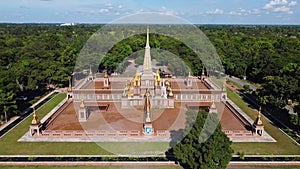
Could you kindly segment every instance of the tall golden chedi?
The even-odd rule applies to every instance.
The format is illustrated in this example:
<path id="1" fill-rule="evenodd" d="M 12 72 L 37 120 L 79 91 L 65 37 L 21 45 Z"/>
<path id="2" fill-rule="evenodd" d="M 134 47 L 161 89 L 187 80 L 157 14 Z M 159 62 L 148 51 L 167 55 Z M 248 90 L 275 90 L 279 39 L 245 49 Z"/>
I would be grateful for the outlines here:
<path id="1" fill-rule="evenodd" d="M 160 71 L 157 67 L 155 72 L 153 72 L 150 49 L 149 38 L 149 28 L 147 28 L 146 41 L 144 57 L 143 66 L 139 72 L 138 68 L 132 80 L 126 85 L 129 87 L 123 89 L 122 100 L 121 108 L 141 108 L 145 105 L 143 105 L 144 93 L 148 93 L 152 96 L 148 98 L 151 102 L 153 108 L 174 108 L 174 95 L 171 88 L 170 84 L 165 86 L 164 82 L 164 78 L 160 77 Z M 126 92 L 127 89 L 127 94 Z"/>

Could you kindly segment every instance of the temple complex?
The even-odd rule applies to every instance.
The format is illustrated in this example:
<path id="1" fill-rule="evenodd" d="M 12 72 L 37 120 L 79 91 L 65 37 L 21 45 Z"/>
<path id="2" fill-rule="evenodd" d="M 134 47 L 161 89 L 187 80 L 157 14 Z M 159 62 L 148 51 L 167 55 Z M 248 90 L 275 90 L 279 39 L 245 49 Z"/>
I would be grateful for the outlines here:
<path id="1" fill-rule="evenodd" d="M 30 135 L 33 137 L 91 137 L 100 138 L 117 137 L 138 138 L 149 137 L 170 138 L 170 131 L 176 131 L 184 128 L 186 120 L 185 112 L 189 110 L 196 111 L 203 109 L 219 115 L 222 129 L 231 139 L 244 137 L 257 138 L 263 136 L 263 125 L 259 111 L 257 119 L 253 122 L 246 117 L 236 105 L 227 98 L 225 86 L 220 87 L 214 83 L 211 79 L 205 76 L 204 68 L 201 77 L 192 76 L 190 72 L 187 77 L 183 78 L 162 77 L 162 72 L 152 63 L 150 49 L 149 38 L 149 30 L 147 27 L 146 43 L 145 47 L 144 60 L 142 69 L 136 69 L 135 74 L 130 77 L 114 77 L 109 75 L 107 71 L 101 73 L 93 73 L 91 69 L 86 78 L 79 80 L 73 85 L 70 84 L 67 90 L 67 98 L 45 117 L 39 122 L 34 112 L 34 118 L 30 127 Z"/>

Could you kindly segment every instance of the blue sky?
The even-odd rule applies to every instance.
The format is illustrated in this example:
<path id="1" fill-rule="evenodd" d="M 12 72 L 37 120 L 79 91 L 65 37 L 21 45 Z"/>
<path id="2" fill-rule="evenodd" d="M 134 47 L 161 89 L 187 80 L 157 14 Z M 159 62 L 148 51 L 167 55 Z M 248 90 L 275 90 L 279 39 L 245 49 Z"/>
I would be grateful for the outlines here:
<path id="1" fill-rule="evenodd" d="M 123 16 L 144 12 L 157 12 L 168 15 L 174 15 L 182 18 L 192 23 L 207 24 L 295 24 L 300 25 L 300 9 L 299 0 L 188 0 L 125 0 L 121 1 L 113 0 L 7 0 L 9 1 L 1 0 L 0 5 L 0 22 L 32 23 L 65 23 L 69 22 L 82 23 L 104 23 L 111 22 Z"/>

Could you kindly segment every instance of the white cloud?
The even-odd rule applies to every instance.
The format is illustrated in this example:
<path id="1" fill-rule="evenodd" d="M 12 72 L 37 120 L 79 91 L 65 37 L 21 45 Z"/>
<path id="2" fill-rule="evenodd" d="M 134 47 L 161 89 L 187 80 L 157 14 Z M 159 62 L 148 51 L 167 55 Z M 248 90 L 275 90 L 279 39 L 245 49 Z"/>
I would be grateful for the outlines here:
<path id="1" fill-rule="evenodd" d="M 110 12 L 109 11 L 109 9 L 103 8 L 98 11 L 103 14 Z"/>
<path id="2" fill-rule="evenodd" d="M 208 11 L 207 10 L 206 14 L 222 14 L 225 12 L 223 10 L 219 9 L 214 9 L 216 10 Z"/>
<path id="3" fill-rule="evenodd" d="M 275 12 L 289 12 L 290 10 L 291 9 L 285 6 L 279 6 L 281 7 L 277 7 L 272 10 Z"/>
<path id="4" fill-rule="evenodd" d="M 263 9 L 268 10 L 275 12 L 289 13 L 289 14 L 293 13 L 293 10 L 292 12 L 291 7 L 298 5 L 296 1 L 283 0 L 272 0 L 270 1 L 266 4 L 264 5 Z"/>
<path id="5" fill-rule="evenodd" d="M 124 7 L 121 5 L 119 5 L 118 8 L 121 9 Z"/>
<path id="6" fill-rule="evenodd" d="M 248 10 L 241 8 L 240 8 L 235 11 L 231 11 L 227 14 L 232 15 L 257 15 L 261 13 L 262 12 L 258 9 L 254 9 Z"/>
<path id="7" fill-rule="evenodd" d="M 261 13 L 259 9 L 252 9 L 251 11 L 250 9 L 250 14 L 256 14 L 256 15 Z"/>
<path id="8" fill-rule="evenodd" d="M 291 7 L 293 6 L 296 6 L 297 4 L 297 2 L 296 1 L 292 1 L 287 5 Z"/>

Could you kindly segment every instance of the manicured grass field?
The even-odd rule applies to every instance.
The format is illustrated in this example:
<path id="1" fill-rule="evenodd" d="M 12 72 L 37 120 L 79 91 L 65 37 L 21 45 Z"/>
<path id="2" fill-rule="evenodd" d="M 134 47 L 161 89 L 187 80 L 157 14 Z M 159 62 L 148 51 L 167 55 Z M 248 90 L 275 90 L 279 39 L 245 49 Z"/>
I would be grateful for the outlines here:
<path id="1" fill-rule="evenodd" d="M 20 138 L 28 131 L 32 116 L 30 116 L 14 129 L 0 140 L 0 155 L 102 155 L 113 154 L 109 151 L 117 148 L 124 152 L 133 155 L 135 152 L 131 150 L 139 151 L 134 155 L 143 154 L 138 152 L 144 152 L 144 154 L 151 154 L 152 151 L 155 154 L 160 151 L 166 150 L 168 147 L 168 143 L 98 143 L 98 144 L 91 142 L 82 143 L 58 142 L 16 142 Z M 236 154 L 243 152 L 246 154 L 300 154 L 300 148 L 285 135 L 265 119 L 263 118 L 265 129 L 271 136 L 278 141 L 275 143 L 233 143 L 232 146 Z M 238 95 L 229 89 L 227 89 L 229 98 L 233 101 L 249 116 L 253 119 L 256 119 L 257 112 L 249 107 Z M 37 115 L 40 119 L 53 109 L 57 104 L 63 100 L 66 96 L 65 94 L 58 94 L 49 101 L 37 111 Z"/>
<path id="2" fill-rule="evenodd" d="M 117 151 L 120 154 L 124 154 L 137 155 L 141 154 L 145 155 L 154 154 L 163 154 L 165 150 L 167 150 L 169 146 L 169 143 L 142 143 L 103 143 L 85 142 L 87 143 L 79 142 L 28 142 L 17 142 L 17 140 L 23 136 L 29 129 L 30 124 L 33 116 L 30 116 L 14 129 L 0 140 L 1 149 L 0 150 L 0 155 L 79 155 L 103 155 L 112 154 Z M 48 113 L 59 103 L 66 97 L 66 94 L 58 94 L 50 100 L 44 105 L 35 112 L 40 120 L 43 117 Z"/>
<path id="3" fill-rule="evenodd" d="M 53 155 L 60 154 L 109 154 L 94 143 L 63 143 L 41 142 L 17 142 L 17 140 L 23 136 L 29 129 L 30 124 L 33 116 L 30 116 L 26 119 L 14 129 L 5 136 L 0 140 L 0 146 L 1 144 L 0 153 L 2 155 L 31 155 L 38 154 L 42 155 L 42 154 L 46 155 L 53 154 Z M 39 119 L 43 117 L 48 113 L 59 103 L 67 96 L 62 93 L 57 95 L 47 102 L 46 104 L 36 111 L 36 113 Z"/>
<path id="4" fill-rule="evenodd" d="M 235 151 L 235 155 L 236 154 L 243 152 L 246 154 L 283 154 L 287 155 L 294 154 L 300 155 L 300 147 L 296 145 L 296 144 L 277 128 L 266 119 L 263 116 L 262 120 L 263 120 L 264 127 L 268 134 L 269 134 L 278 142 L 270 143 L 233 143 L 232 146 Z M 247 103 L 245 103 L 239 95 L 228 88 L 227 89 L 227 93 L 228 97 L 244 111 L 250 118 L 255 119 L 257 115 L 257 111 L 249 107 Z"/>

